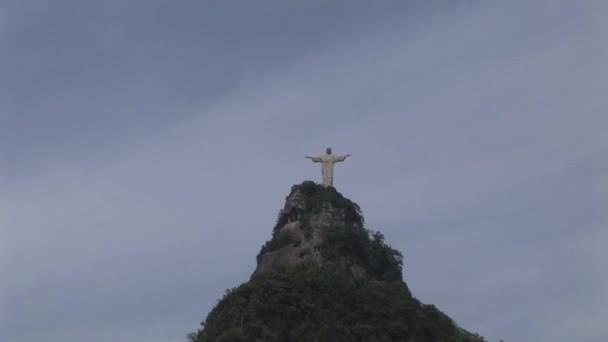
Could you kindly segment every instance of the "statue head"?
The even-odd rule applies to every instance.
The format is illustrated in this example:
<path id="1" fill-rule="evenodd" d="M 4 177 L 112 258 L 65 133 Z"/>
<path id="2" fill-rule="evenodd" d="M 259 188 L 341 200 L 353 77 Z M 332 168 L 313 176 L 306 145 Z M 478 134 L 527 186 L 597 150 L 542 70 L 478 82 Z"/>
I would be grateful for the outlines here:
<path id="1" fill-rule="evenodd" d="M 327 147 L 326 150 L 326 154 L 331 154 L 332 152 L 331 147 Z"/>

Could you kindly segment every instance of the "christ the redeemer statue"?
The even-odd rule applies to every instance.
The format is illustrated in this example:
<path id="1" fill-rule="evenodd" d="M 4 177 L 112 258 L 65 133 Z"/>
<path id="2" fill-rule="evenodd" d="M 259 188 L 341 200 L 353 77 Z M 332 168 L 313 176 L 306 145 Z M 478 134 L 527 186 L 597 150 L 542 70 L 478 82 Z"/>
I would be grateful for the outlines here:
<path id="1" fill-rule="evenodd" d="M 322 169 L 323 185 L 326 187 L 333 187 L 333 173 L 334 163 L 341 162 L 345 160 L 346 158 L 352 156 L 349 154 L 344 155 L 340 155 L 332 154 L 331 147 L 328 147 L 325 154 L 316 157 L 306 156 L 306 158 L 310 159 L 316 163 L 322 163 Z"/>

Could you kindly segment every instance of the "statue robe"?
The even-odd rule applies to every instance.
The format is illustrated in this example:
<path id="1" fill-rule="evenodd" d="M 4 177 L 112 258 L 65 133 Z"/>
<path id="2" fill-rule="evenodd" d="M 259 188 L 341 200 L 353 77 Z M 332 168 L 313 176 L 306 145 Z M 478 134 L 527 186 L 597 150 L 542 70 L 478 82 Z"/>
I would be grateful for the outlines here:
<path id="1" fill-rule="evenodd" d="M 345 155 L 328 154 L 324 154 L 316 157 L 310 157 L 311 160 L 316 163 L 322 163 L 322 168 L 323 186 L 328 187 L 333 186 L 333 175 L 334 163 L 341 162 L 345 160 L 347 156 Z"/>

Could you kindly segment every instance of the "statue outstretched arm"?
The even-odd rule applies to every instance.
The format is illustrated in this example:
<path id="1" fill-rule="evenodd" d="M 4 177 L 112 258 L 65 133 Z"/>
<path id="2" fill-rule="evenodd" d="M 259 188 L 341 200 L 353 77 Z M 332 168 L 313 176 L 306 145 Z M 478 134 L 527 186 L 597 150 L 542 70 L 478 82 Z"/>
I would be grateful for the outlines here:
<path id="1" fill-rule="evenodd" d="M 336 155 L 334 158 L 334 162 L 341 162 L 345 160 L 346 158 L 352 156 L 349 154 L 345 154 L 347 155 Z"/>
<path id="2" fill-rule="evenodd" d="M 316 163 L 321 162 L 322 162 L 322 161 L 321 157 L 317 157 L 307 156 L 304 158 L 310 159 L 314 162 Z"/>

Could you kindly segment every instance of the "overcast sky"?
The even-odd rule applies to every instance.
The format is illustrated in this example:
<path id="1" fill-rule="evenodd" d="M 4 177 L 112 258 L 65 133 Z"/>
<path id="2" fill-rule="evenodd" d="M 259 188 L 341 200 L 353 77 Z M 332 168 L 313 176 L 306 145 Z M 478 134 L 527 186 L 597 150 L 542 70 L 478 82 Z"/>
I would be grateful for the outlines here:
<path id="1" fill-rule="evenodd" d="M 604 1 L 320 1 L 19 0 L 0 0 L 0 341 L 175 342 L 195 330 L 224 291 L 249 279 L 260 247 L 268 237 L 291 186 L 306 179 L 320 180 L 320 168 L 303 157 L 323 152 L 326 145 L 353 157 L 337 166 L 335 186 L 362 207 L 369 229 L 381 229 L 390 245 L 405 253 L 404 277 L 416 298 L 436 305 L 459 324 L 494 341 L 601 342 L 608 340 L 608 157 L 608 3 Z"/>

